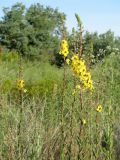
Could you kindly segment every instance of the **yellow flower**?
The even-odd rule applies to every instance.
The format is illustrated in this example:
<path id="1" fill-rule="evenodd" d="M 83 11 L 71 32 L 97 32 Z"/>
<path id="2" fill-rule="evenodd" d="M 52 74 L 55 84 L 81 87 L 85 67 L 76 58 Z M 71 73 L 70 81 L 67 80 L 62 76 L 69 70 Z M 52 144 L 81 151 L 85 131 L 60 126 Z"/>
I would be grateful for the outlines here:
<path id="1" fill-rule="evenodd" d="M 18 90 L 22 90 L 24 87 L 24 80 L 20 79 L 19 78 L 16 82 L 16 87 Z"/>
<path id="2" fill-rule="evenodd" d="M 63 39 L 61 42 L 61 45 L 67 45 L 67 41 Z"/>
<path id="3" fill-rule="evenodd" d="M 80 59 L 78 54 L 75 54 L 71 59 L 71 67 L 74 73 L 79 79 L 84 89 L 88 89 L 92 90 L 93 89 L 93 85 L 90 72 L 87 72 L 86 65 L 85 66 L 85 62 L 81 57 Z"/>
<path id="4" fill-rule="evenodd" d="M 85 119 L 82 119 L 82 124 L 85 125 L 87 123 Z"/>
<path id="5" fill-rule="evenodd" d="M 27 89 L 24 89 L 24 93 L 28 92 L 27 91 Z"/>
<path id="6" fill-rule="evenodd" d="M 100 105 L 99 104 L 96 110 L 98 112 L 102 112 L 102 106 Z"/>
<path id="7" fill-rule="evenodd" d="M 59 54 L 64 55 L 62 56 L 67 57 L 68 53 L 69 53 L 68 48 L 68 44 L 66 40 L 61 40 L 60 46 L 60 50 Z"/>
<path id="8" fill-rule="evenodd" d="M 67 63 L 69 66 L 70 62 L 70 61 L 67 57 L 66 61 L 66 65 Z"/>
<path id="9" fill-rule="evenodd" d="M 81 89 L 80 85 L 76 85 L 76 89 L 79 90 Z"/>

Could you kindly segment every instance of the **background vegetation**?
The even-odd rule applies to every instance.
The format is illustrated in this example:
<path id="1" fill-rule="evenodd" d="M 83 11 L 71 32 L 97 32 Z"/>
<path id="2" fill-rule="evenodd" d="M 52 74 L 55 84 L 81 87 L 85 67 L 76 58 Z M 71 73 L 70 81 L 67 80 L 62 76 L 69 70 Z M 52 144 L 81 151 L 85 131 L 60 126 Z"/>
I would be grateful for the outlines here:
<path id="1" fill-rule="evenodd" d="M 4 15 L 0 23 L 0 131 L 0 159 L 3 160 L 35 160 L 39 159 L 44 160 L 55 160 L 59 159 L 63 160 L 63 156 L 61 156 L 61 132 L 60 128 L 61 124 L 61 109 L 63 77 L 64 72 L 63 65 L 64 61 L 62 56 L 58 54 L 59 52 L 59 44 L 62 33 L 62 17 L 66 18 L 64 13 L 60 13 L 57 9 L 53 9 L 49 7 L 45 7 L 39 4 L 35 4 L 27 8 L 22 3 L 18 3 L 9 8 L 4 8 Z M 84 107 L 82 112 L 80 112 L 78 99 L 76 100 L 73 111 L 71 107 L 73 100 L 74 79 L 71 71 L 67 65 L 66 66 L 65 94 L 64 101 L 64 128 L 65 140 L 64 160 L 71 159 L 79 160 L 81 155 L 81 160 L 98 160 L 120 160 L 120 146 L 119 139 L 120 127 L 119 123 L 120 103 L 120 73 L 119 69 L 120 65 L 120 37 L 115 37 L 113 32 L 110 30 L 102 34 L 85 32 L 83 36 L 83 56 L 90 68 L 94 86 L 94 90 L 92 94 L 84 93 L 83 96 L 84 103 L 83 104 Z M 23 77 L 26 91 L 23 94 L 21 105 L 20 93 L 16 89 L 16 80 L 19 76 L 20 58 L 22 56 L 21 64 Z M 67 38 L 69 43 L 69 49 L 73 51 L 73 32 L 69 33 L 66 31 Z M 79 136 L 79 127 L 80 129 L 79 117 L 85 118 L 86 124 L 82 125 L 83 129 Z M 96 113 L 96 107 L 100 104 L 102 105 L 103 109 L 102 113 Z M 73 113 L 73 121 L 72 128 L 74 133 L 71 138 L 71 110 Z M 80 31 L 75 31 L 78 44 L 80 44 Z M 71 139 L 72 139 L 72 151 L 70 148 Z M 79 98 L 79 93 L 75 96 Z"/>

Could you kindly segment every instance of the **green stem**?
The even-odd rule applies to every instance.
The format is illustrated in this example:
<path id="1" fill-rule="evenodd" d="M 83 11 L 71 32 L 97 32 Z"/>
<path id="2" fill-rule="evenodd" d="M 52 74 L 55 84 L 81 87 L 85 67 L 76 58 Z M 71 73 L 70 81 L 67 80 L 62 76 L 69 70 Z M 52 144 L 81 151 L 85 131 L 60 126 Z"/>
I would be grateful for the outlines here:
<path id="1" fill-rule="evenodd" d="M 64 94 L 65 90 L 65 83 L 66 75 L 65 62 L 65 58 L 64 60 L 64 69 L 63 78 L 63 82 L 62 95 L 62 100 L 61 113 L 61 160 L 64 160 L 64 138 L 65 140 L 64 133 L 64 100 L 65 92 Z"/>

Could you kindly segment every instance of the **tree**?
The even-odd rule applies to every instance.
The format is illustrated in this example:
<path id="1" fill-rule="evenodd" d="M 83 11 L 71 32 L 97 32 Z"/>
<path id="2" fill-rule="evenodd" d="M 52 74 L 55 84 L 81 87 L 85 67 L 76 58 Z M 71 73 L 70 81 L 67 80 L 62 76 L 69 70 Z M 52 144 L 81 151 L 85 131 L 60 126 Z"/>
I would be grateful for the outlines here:
<path id="1" fill-rule="evenodd" d="M 57 50 L 58 43 L 60 32 L 61 15 L 65 15 L 63 13 L 59 13 L 57 9 L 53 9 L 49 7 L 44 7 L 38 3 L 34 5 L 31 5 L 27 10 L 25 7 L 22 3 L 18 3 L 9 8 L 4 8 L 4 16 L 2 20 L 0 22 L 0 43 L 1 45 L 5 45 L 8 49 L 15 49 L 21 53 L 22 55 L 35 56 L 39 57 L 38 56 L 46 52 L 53 52 Z"/>
<path id="2" fill-rule="evenodd" d="M 86 32 L 85 37 L 85 41 L 88 47 L 88 44 L 92 43 L 93 45 L 93 49 L 92 53 L 96 58 L 101 59 L 110 54 L 111 52 L 112 51 L 108 49 L 111 48 L 111 49 L 114 48 L 115 44 L 115 38 L 114 33 L 110 30 L 102 34 L 98 34 L 97 32 L 92 33 Z M 89 46 L 88 48 L 90 48 Z"/>
<path id="3" fill-rule="evenodd" d="M 24 15 L 23 15 L 25 10 L 25 6 L 20 3 L 15 4 L 17 5 L 12 6 L 11 10 L 8 8 L 4 8 L 4 16 L 2 21 L 0 21 L 0 43 L 10 49 L 19 49 L 21 47 L 21 43 L 22 39 L 24 36 L 23 32 L 22 31 L 25 26 L 24 25 Z"/>

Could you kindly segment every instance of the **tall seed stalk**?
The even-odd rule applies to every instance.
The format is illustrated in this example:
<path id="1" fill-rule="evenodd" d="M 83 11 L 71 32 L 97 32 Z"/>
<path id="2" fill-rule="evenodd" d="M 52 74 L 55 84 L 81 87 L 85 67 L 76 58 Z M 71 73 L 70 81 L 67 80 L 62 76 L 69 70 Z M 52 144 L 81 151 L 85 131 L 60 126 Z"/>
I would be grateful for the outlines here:
<path id="1" fill-rule="evenodd" d="M 20 152 L 22 152 L 18 154 L 22 154 L 19 156 L 22 156 L 23 148 L 23 146 L 19 144 L 21 144 L 21 132 L 22 122 L 23 108 L 23 91 L 21 90 L 17 91 L 19 92 L 19 108 L 20 106 L 19 111 L 20 117 L 18 125 L 18 133 L 17 131 L 18 137 L 18 151 L 20 147 Z M 21 80 L 23 79 L 23 72 L 22 61 L 22 57 L 20 53 L 19 58 L 18 66 L 19 64 L 18 75 L 18 79 Z"/>
<path id="2" fill-rule="evenodd" d="M 73 120 L 74 116 L 73 118 L 74 114 L 74 110 L 76 98 L 75 94 L 73 94 L 73 101 L 71 106 L 70 119 L 70 139 L 69 154 L 69 159 L 72 159 L 73 157 L 72 151 L 73 139 L 73 135 L 74 137 L 73 132 Z M 76 39 L 75 30 L 73 27 L 72 31 L 73 39 L 73 54 L 77 53 L 76 52 Z M 73 81 L 73 87 L 75 91 L 76 84 L 76 80 L 75 75 Z"/>
<path id="3" fill-rule="evenodd" d="M 64 154 L 65 150 L 64 147 L 65 149 L 65 141 L 64 143 L 65 139 L 64 126 L 64 106 L 65 92 L 65 88 L 66 74 L 65 60 L 65 56 L 64 58 L 63 69 L 63 78 L 62 93 L 62 98 L 61 102 L 62 100 L 61 107 L 61 150 L 60 153 L 61 151 L 60 155 L 61 153 L 60 158 L 62 160 L 66 159 L 65 158 L 65 152 Z M 65 21 L 64 17 L 61 17 L 62 22 L 61 27 L 62 39 L 66 39 L 65 28 L 64 19 Z"/>
<path id="4" fill-rule="evenodd" d="M 83 53 L 83 26 L 79 16 L 77 15 L 79 14 L 75 14 L 76 19 L 78 24 L 79 34 L 80 32 L 80 47 L 78 53 L 79 59 L 80 59 Z M 79 117 L 79 127 L 80 125 L 79 129 L 78 144 L 78 149 L 79 147 L 78 152 L 78 160 L 79 160 L 83 157 L 80 157 L 84 155 L 81 155 L 82 150 L 81 145 L 81 136 L 83 128 L 82 121 L 81 117 Z M 83 106 L 83 100 L 82 91 L 82 87 L 80 90 L 80 95 L 79 99 L 80 105 L 80 111 L 82 114 Z"/>

